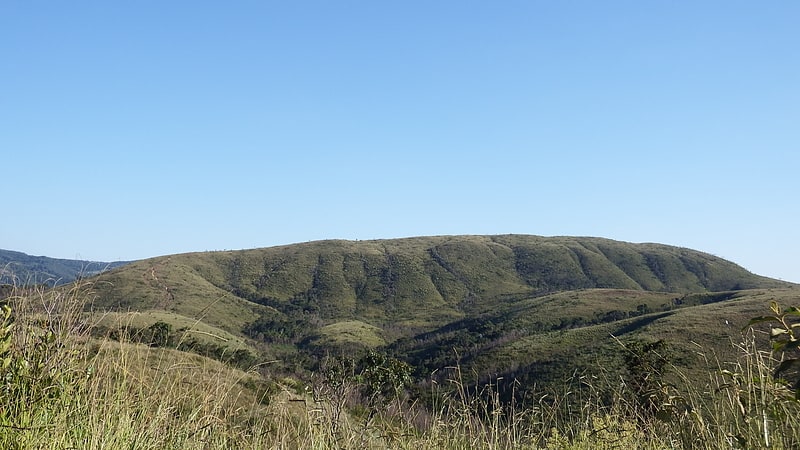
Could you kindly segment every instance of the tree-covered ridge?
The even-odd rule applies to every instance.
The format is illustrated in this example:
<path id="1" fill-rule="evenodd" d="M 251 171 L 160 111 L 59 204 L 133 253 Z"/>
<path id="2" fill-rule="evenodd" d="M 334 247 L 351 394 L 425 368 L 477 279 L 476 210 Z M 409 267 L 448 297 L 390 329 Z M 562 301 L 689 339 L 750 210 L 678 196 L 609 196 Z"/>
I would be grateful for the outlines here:
<path id="1" fill-rule="evenodd" d="M 25 253 L 0 249 L 0 284 L 41 284 L 56 285 L 69 283 L 83 276 L 91 276 L 107 270 L 127 264 L 127 262 L 104 262 L 53 258 L 42 256 L 32 256 Z"/>

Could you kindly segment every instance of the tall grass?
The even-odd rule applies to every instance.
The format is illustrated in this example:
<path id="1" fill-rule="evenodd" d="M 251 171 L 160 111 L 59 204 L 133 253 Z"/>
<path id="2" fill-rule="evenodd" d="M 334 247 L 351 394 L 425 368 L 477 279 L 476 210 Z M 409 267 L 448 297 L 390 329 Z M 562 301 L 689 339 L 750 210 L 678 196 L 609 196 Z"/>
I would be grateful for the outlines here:
<path id="1" fill-rule="evenodd" d="M 706 360 L 708 377 L 701 381 L 676 372 L 676 382 L 656 381 L 645 394 L 659 401 L 644 409 L 640 392 L 634 390 L 630 380 L 606 373 L 576 374 L 564 381 L 562 391 L 548 392 L 500 379 L 481 386 L 467 385 L 459 367 L 445 368 L 423 384 L 428 391 L 425 404 L 401 396 L 369 412 L 357 402 L 356 386 L 343 386 L 341 398 L 313 394 L 319 391 L 296 380 L 268 378 L 256 368 L 244 371 L 204 357 L 166 348 L 154 348 L 118 336 L 114 339 L 92 337 L 86 302 L 91 300 L 91 284 L 82 281 L 67 289 L 16 288 L 0 304 L 0 449 L 174 449 L 351 448 L 480 449 L 533 448 L 562 449 L 762 448 L 797 449 L 800 442 L 800 406 L 787 384 L 772 375 L 782 356 L 764 348 L 764 341 L 751 330 L 735 343 L 738 359 L 723 362 L 697 348 Z M 513 390 L 528 390 L 525 403 L 501 402 L 500 389 L 504 382 Z"/>
<path id="2" fill-rule="evenodd" d="M 256 434 L 268 423 L 252 419 L 264 407 L 257 396 L 260 379 L 254 374 L 234 370 L 216 361 L 170 349 L 154 349 L 143 345 L 91 337 L 84 309 L 90 286 L 76 283 L 71 290 L 18 289 L 6 300 L 11 312 L 4 328 L 11 344 L 4 355 L 0 418 L 0 448 L 153 448 L 225 448 L 244 441 L 259 445 Z"/>

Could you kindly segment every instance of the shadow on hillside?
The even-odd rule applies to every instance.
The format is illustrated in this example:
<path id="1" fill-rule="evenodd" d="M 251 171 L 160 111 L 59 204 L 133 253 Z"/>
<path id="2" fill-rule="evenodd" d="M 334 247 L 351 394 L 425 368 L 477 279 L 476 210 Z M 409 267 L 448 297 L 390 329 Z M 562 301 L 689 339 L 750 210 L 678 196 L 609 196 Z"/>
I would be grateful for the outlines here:
<path id="1" fill-rule="evenodd" d="M 614 332 L 612 332 L 613 335 L 618 337 L 634 331 L 650 324 L 655 321 L 669 316 L 675 313 L 672 311 L 665 312 L 652 314 L 638 318 L 621 327 Z"/>

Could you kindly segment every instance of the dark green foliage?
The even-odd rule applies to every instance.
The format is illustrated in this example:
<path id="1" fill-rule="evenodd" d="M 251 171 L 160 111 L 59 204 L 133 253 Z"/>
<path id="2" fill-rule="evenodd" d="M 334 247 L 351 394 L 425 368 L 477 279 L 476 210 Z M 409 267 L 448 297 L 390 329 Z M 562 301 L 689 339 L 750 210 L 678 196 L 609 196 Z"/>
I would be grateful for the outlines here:
<path id="1" fill-rule="evenodd" d="M 379 406 L 397 398 L 403 390 L 410 384 L 412 369 L 410 365 L 398 359 L 390 357 L 383 353 L 370 351 L 359 360 L 360 374 L 357 380 L 362 387 L 362 390 L 369 400 L 369 405 Z"/>
<path id="2" fill-rule="evenodd" d="M 251 338 L 269 343 L 296 343 L 308 336 L 309 332 L 313 329 L 309 320 L 302 316 L 294 318 L 289 318 L 272 314 L 266 314 L 260 316 L 257 320 L 245 326 L 244 333 Z"/>
<path id="3" fill-rule="evenodd" d="M 780 355 L 779 364 L 774 368 L 773 377 L 782 380 L 793 390 L 796 399 L 800 401 L 800 339 L 794 331 L 800 326 L 800 308 L 790 307 L 784 310 L 774 301 L 769 305 L 773 315 L 756 317 L 749 322 L 748 328 L 760 323 L 767 323 L 771 325 L 770 334 L 773 352 Z"/>
<path id="4" fill-rule="evenodd" d="M 322 365 L 322 370 L 325 385 L 336 388 L 348 384 L 354 385 L 371 408 L 376 408 L 398 398 L 401 393 L 412 381 L 411 374 L 412 370 L 411 366 L 404 362 L 380 352 L 368 351 L 359 357 L 339 356 L 327 356 Z"/>
<path id="5" fill-rule="evenodd" d="M 17 322 L 8 301 L 1 301 L 0 306 L 0 406 L 0 429 L 21 431 L 28 429 L 33 424 L 69 403 L 75 386 L 91 373 L 77 369 L 75 363 L 84 356 L 79 350 L 69 345 L 74 330 L 67 327 L 57 320 L 26 320 Z M 9 446 L 8 436 L 3 436 L 2 445 Z"/>
<path id="6" fill-rule="evenodd" d="M 669 411 L 663 409 L 664 405 L 668 403 L 669 387 L 665 380 L 666 369 L 669 362 L 667 342 L 661 340 L 646 342 L 636 340 L 626 343 L 624 358 L 626 373 L 625 380 L 629 389 L 635 396 L 640 415 L 644 418 L 665 418 Z"/>
<path id="7" fill-rule="evenodd" d="M 226 346 L 211 343 L 191 338 L 183 338 L 176 346 L 177 350 L 187 351 L 218 360 L 239 368 L 246 370 L 250 369 L 258 360 L 257 356 L 244 349 L 239 349 L 233 350 Z"/>
<path id="8" fill-rule="evenodd" d="M 412 368 L 409 364 L 376 351 L 368 351 L 359 357 L 341 356 L 327 356 L 322 362 L 320 371 L 323 376 L 315 389 L 315 394 L 332 403 L 336 411 L 334 416 L 336 423 L 343 408 L 354 400 L 367 410 L 365 424 L 369 423 L 378 412 L 390 403 L 399 400 L 401 395 L 412 382 Z"/>
<path id="9" fill-rule="evenodd" d="M 172 326 L 166 322 L 158 321 L 146 329 L 144 333 L 144 338 L 143 342 L 153 347 L 167 347 L 172 345 Z"/>

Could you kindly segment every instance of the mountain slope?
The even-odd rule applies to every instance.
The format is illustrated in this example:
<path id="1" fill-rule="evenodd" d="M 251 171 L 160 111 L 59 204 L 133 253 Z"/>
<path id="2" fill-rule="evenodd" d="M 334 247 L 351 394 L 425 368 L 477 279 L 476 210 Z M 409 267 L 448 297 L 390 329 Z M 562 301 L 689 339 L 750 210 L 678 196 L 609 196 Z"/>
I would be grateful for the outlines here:
<path id="1" fill-rule="evenodd" d="M 114 308 L 166 309 L 191 317 L 205 311 L 215 311 L 214 325 L 243 324 L 253 312 L 313 316 L 324 324 L 354 318 L 379 327 L 391 326 L 417 330 L 433 329 L 458 319 L 497 310 L 521 300 L 561 291 L 597 288 L 684 293 L 779 287 L 790 284 L 752 274 L 728 261 L 698 251 L 656 244 L 633 244 L 597 238 L 510 236 L 447 236 L 368 241 L 322 241 L 252 250 L 182 254 L 144 260 L 112 271 L 98 278 L 98 305 Z"/>
<path id="2" fill-rule="evenodd" d="M 477 378 L 497 376 L 539 381 L 558 378 L 560 371 L 589 366 L 598 358 L 608 358 L 609 367 L 619 364 L 618 345 L 612 335 L 651 339 L 669 337 L 684 354 L 692 350 L 690 339 L 716 347 L 720 336 L 705 329 L 723 323 L 715 315 L 719 304 L 730 305 L 725 317 L 739 329 L 771 298 L 789 302 L 800 293 L 799 286 L 753 274 L 731 262 L 699 251 L 657 244 L 634 244 L 598 238 L 508 235 L 502 236 L 446 236 L 367 241 L 324 241 L 250 250 L 180 254 L 138 261 L 93 277 L 94 311 L 165 311 L 151 317 L 176 318 L 173 329 L 182 329 L 190 318 L 249 341 L 250 348 L 259 348 L 289 371 L 312 370 L 316 360 L 330 352 L 353 354 L 361 349 L 378 347 L 412 363 L 421 377 L 457 363 Z M 672 328 L 688 330 L 683 335 L 669 332 Z M 686 365 L 697 363 L 684 358 Z"/>
<path id="3" fill-rule="evenodd" d="M 771 300 L 787 306 L 796 303 L 800 290 L 795 287 L 685 294 L 608 289 L 592 289 L 560 292 L 523 301 L 505 311 L 468 318 L 448 324 L 435 330 L 395 341 L 389 348 L 392 353 L 407 360 L 422 373 L 431 373 L 441 368 L 459 365 L 463 371 L 485 379 L 500 377 L 535 380 L 540 383 L 567 376 L 573 371 L 599 365 L 606 369 L 620 365 L 623 351 L 619 341 L 664 339 L 673 347 L 681 365 L 693 371 L 701 361 L 698 357 L 698 349 L 719 354 L 730 353 L 730 344 L 741 340 L 741 330 L 751 318 L 763 315 Z"/>
<path id="4" fill-rule="evenodd" d="M 106 270 L 127 264 L 127 262 L 103 262 L 52 258 L 41 256 L 33 256 L 19 252 L 0 249 L 0 284 L 42 284 L 55 285 L 69 283 L 81 276 L 91 276 Z"/>

